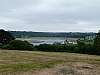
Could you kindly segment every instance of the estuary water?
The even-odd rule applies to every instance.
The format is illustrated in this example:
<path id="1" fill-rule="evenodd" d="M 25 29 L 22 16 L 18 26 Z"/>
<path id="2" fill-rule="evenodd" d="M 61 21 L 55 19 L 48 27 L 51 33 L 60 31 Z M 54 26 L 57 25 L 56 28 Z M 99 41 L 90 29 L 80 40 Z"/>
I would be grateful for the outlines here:
<path id="1" fill-rule="evenodd" d="M 77 38 L 72 38 L 60 37 L 33 37 L 31 38 L 17 38 L 17 40 L 20 40 L 27 41 L 34 45 L 46 44 L 50 44 L 59 43 L 64 44 L 64 42 L 66 39 L 69 40 L 77 40 Z"/>

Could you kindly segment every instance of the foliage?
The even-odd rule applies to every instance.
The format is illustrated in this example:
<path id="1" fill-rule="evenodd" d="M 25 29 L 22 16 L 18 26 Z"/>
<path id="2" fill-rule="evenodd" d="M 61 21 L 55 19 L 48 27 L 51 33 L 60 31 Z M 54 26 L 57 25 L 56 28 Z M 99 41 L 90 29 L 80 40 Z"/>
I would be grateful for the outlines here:
<path id="1" fill-rule="evenodd" d="M 64 32 L 60 32 L 56 33 L 57 32 L 53 33 L 55 32 L 51 33 L 53 32 L 33 32 L 19 31 L 8 31 L 13 34 L 13 36 L 17 37 L 18 38 L 32 37 L 64 37 L 77 38 L 82 38 L 88 36 L 94 36 L 96 34 L 94 33 L 85 33 L 71 32 L 67 32 L 69 33 Z"/>
<path id="2" fill-rule="evenodd" d="M 15 39 L 12 35 L 12 34 L 6 31 L 2 30 L 0 30 L 0 44 L 7 44 L 11 41 Z"/>
<path id="3" fill-rule="evenodd" d="M 54 52 L 65 52 L 74 53 L 89 54 L 100 55 L 100 51 L 94 48 L 94 46 L 90 44 L 85 44 L 81 42 L 77 42 L 79 43 L 76 45 L 72 45 L 58 44 L 43 44 L 35 46 L 32 45 L 26 41 L 15 40 L 13 41 L 12 41 L 8 44 L 3 46 L 2 48 L 6 49 L 19 50 L 32 50 L 33 51 L 34 50 L 39 51 Z"/>
<path id="4" fill-rule="evenodd" d="M 69 50 L 73 50 L 73 46 L 60 45 L 54 44 L 53 45 L 47 44 L 42 44 L 38 46 L 35 46 L 36 49 L 41 51 L 54 52 L 65 52 Z"/>
<path id="5" fill-rule="evenodd" d="M 9 44 L 3 46 L 3 48 L 15 50 L 33 50 L 34 49 L 33 45 L 26 41 L 16 40 L 11 41 Z"/>
<path id="6" fill-rule="evenodd" d="M 100 33 L 97 33 L 96 38 L 94 40 L 94 46 L 96 50 L 100 50 Z"/>
<path id="7" fill-rule="evenodd" d="M 0 48 L 6 49 L 19 50 L 35 50 L 33 49 L 40 51 L 55 52 L 65 52 L 76 53 L 89 54 L 93 54 L 100 55 L 100 33 L 98 33 L 94 41 L 94 45 L 92 44 L 87 44 L 83 42 L 85 41 L 82 41 L 78 40 L 76 45 L 70 44 L 72 45 L 59 44 L 61 43 L 56 42 L 53 44 L 42 44 L 37 46 L 33 46 L 33 45 L 26 41 L 17 40 L 13 40 L 15 39 L 10 33 L 3 30 L 0 30 L 0 41 L 1 45 L 0 43 Z M 26 34 L 27 33 L 29 32 L 25 32 L 25 36 Z M 46 33 L 49 34 L 51 33 Z M 33 33 L 32 31 L 31 33 Z M 3 47 L 2 45 L 3 43 Z"/>
<path id="8" fill-rule="evenodd" d="M 76 45 L 63 45 L 65 44 L 61 45 L 57 44 L 59 45 L 52 44 L 54 45 L 46 44 L 42 44 L 38 46 L 35 46 L 36 49 L 40 51 L 54 52 L 66 52 L 75 53 L 88 54 L 92 54 L 99 55 L 100 53 L 100 51 L 95 50 L 93 46 L 94 45 L 89 44 L 85 44 L 81 42 Z"/>

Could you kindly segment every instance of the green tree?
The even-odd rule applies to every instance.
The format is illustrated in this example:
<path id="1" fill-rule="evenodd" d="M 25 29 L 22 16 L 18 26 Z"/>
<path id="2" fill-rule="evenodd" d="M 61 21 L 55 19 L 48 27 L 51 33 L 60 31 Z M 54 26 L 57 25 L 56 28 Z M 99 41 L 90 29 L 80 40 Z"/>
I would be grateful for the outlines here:
<path id="1" fill-rule="evenodd" d="M 96 34 L 96 38 L 94 40 L 94 46 L 96 50 L 100 50 L 100 32 Z"/>
<path id="2" fill-rule="evenodd" d="M 4 30 L 0 30 L 0 44 L 7 44 L 11 41 L 15 39 L 11 34 L 11 33 L 8 32 Z"/>
<path id="3" fill-rule="evenodd" d="M 5 48 L 15 50 L 33 50 L 34 48 L 34 46 L 28 42 L 26 41 L 16 40 L 11 41 L 8 45 L 7 44 Z"/>

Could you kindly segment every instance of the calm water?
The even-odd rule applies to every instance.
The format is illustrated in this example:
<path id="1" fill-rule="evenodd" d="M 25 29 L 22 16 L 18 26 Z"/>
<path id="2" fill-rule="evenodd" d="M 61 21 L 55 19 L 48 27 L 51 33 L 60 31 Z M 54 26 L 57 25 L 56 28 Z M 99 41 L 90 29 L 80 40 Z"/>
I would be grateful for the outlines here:
<path id="1" fill-rule="evenodd" d="M 56 42 L 56 43 L 60 43 L 63 44 L 66 39 L 71 40 L 78 40 L 75 38 L 71 38 L 59 37 L 34 37 L 30 38 L 17 38 L 17 40 L 25 40 L 29 42 L 34 45 L 47 44 L 52 44 Z"/>

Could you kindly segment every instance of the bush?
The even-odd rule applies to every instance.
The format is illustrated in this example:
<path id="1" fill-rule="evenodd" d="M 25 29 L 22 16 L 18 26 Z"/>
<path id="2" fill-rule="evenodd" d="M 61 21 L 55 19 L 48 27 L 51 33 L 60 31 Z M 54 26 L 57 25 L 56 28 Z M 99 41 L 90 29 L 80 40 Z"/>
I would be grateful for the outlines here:
<path id="1" fill-rule="evenodd" d="M 53 45 L 47 44 L 42 44 L 38 46 L 35 46 L 36 49 L 40 51 L 55 52 L 73 52 L 74 48 L 74 45 L 70 46 L 66 45 L 62 45 L 58 44 L 59 45 L 55 44 L 51 44 Z"/>
<path id="2" fill-rule="evenodd" d="M 100 32 L 96 34 L 96 38 L 94 40 L 94 46 L 95 50 L 100 51 Z M 100 53 L 100 52 L 99 51 L 99 53 Z"/>
<path id="3" fill-rule="evenodd" d="M 81 43 L 76 44 L 78 45 L 63 45 L 65 44 L 61 45 L 56 45 L 52 44 L 54 45 L 46 44 L 42 44 L 38 46 L 35 46 L 36 49 L 40 51 L 53 52 L 64 52 L 75 53 L 88 54 L 100 55 L 100 51 L 99 50 L 95 50 L 93 46 L 93 45 Z"/>
<path id="4" fill-rule="evenodd" d="M 0 30 L 0 44 L 4 45 L 9 43 L 11 41 L 15 39 L 13 35 L 12 37 L 12 34 L 4 30 Z"/>
<path id="5" fill-rule="evenodd" d="M 8 44 L 3 46 L 4 50 L 5 49 L 18 50 L 33 50 L 34 49 L 33 45 L 26 41 L 16 40 L 14 40 L 12 41 Z"/>

